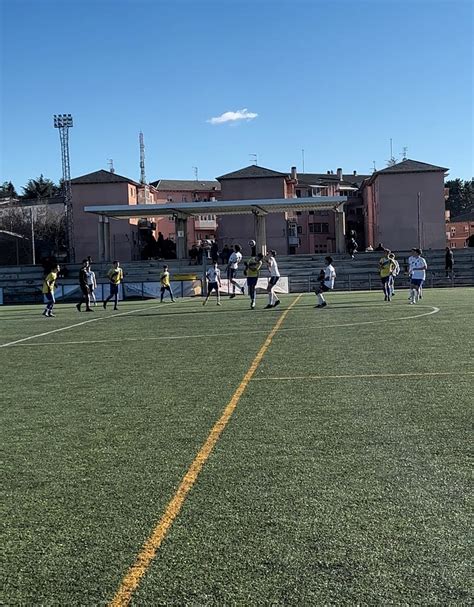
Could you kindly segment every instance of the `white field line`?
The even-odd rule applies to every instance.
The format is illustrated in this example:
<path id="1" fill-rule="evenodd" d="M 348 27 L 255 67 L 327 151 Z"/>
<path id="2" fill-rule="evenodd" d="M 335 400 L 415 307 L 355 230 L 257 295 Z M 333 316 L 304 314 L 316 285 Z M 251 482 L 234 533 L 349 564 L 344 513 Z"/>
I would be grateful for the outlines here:
<path id="1" fill-rule="evenodd" d="M 397 373 L 375 374 L 355 374 L 333 375 L 322 375 L 300 376 L 296 375 L 283 377 L 253 377 L 251 381 L 283 381 L 306 380 L 319 380 L 342 379 L 369 378 L 389 378 L 412 377 L 442 377 L 447 376 L 474 375 L 474 371 L 454 371 L 452 372 L 419 372 Z"/>
<path id="2" fill-rule="evenodd" d="M 177 340 L 198 338 L 198 339 L 223 337 L 227 337 L 237 335 L 241 335 L 241 332 L 225 332 L 227 333 L 182 335 L 170 336 L 160 336 L 129 338 L 125 337 L 114 339 L 92 340 L 80 340 L 60 342 L 43 342 L 31 344 L 21 342 L 48 334 L 42 334 L 7 344 L 0 345 L 0 347 L 15 345 L 22 346 L 56 346 L 94 344 L 104 343 L 125 342 L 159 341 L 164 340 Z M 329 325 L 324 326 L 324 329 L 373 324 L 377 324 L 395 322 L 415 319 L 439 313 L 440 309 L 430 305 L 431 311 L 412 316 L 390 319 Z M 321 330 L 322 325 L 315 325 L 317 326 L 286 328 L 279 329 L 279 333 L 289 331 L 293 332 L 315 330 Z M 268 333 L 268 329 L 251 331 L 251 334 Z M 152 308 L 144 308 L 140 310 L 146 310 Z M 325 314 L 322 310 L 321 315 Z"/>
<path id="3" fill-rule="evenodd" d="M 135 313 L 151 309 L 156 307 L 160 307 L 158 304 L 150 307 L 143 307 L 139 309 L 130 310 L 126 312 L 93 318 L 77 323 L 38 334 L 33 335 L 14 341 L 0 344 L 0 348 L 17 345 L 30 340 L 67 330 L 80 326 L 103 320 L 108 320 Z M 55 345 L 53 341 L 48 345 Z M 90 342 L 81 342 L 85 344 Z M 36 346 L 40 344 L 32 344 Z"/>

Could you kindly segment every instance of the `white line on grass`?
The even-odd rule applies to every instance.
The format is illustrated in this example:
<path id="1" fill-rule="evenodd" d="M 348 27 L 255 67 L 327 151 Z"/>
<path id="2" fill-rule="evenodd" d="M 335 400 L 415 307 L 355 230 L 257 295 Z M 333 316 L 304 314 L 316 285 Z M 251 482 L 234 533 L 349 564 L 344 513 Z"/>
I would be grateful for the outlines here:
<path id="1" fill-rule="evenodd" d="M 458 376 L 463 375 L 474 375 L 474 371 L 469 371 L 465 372 L 459 371 L 454 371 L 452 372 L 419 372 L 397 373 L 375 374 L 355 374 L 333 375 L 322 375 L 300 376 L 296 375 L 292 376 L 276 377 L 253 377 L 251 381 L 277 381 L 310 380 L 321 380 L 355 378 L 388 378 L 411 377 L 418 377 L 449 376 L 454 375 Z"/>
<path id="2" fill-rule="evenodd" d="M 160 307 L 158 304 L 147 308 L 145 307 L 107 316 L 103 316 L 90 319 L 77 323 L 42 333 L 30 336 L 17 340 L 3 344 L 0 344 L 0 348 L 17 345 L 23 342 L 70 329 L 97 321 L 111 319 L 142 311 L 151 309 L 156 307 Z M 51 342 L 47 345 L 62 345 L 61 343 L 57 344 Z M 80 343 L 90 343 L 86 341 Z M 31 344 L 34 345 L 41 345 L 39 344 Z"/>
<path id="3" fill-rule="evenodd" d="M 80 345 L 91 344 L 122 342 L 133 342 L 169 340 L 177 340 L 199 338 L 199 339 L 210 338 L 225 337 L 237 335 L 241 335 L 241 332 L 225 332 L 227 333 L 209 334 L 178 335 L 172 336 L 158 336 L 131 338 L 124 337 L 115 339 L 91 340 L 81 340 L 61 342 L 43 342 L 31 344 L 12 342 L 2 345 L 35 346 L 33 347 L 48 346 Z M 328 325 L 324 326 L 324 329 L 363 325 L 370 324 L 376 324 L 394 322 L 416 319 L 438 313 L 440 309 L 430 305 L 431 311 L 407 317 L 380 320 Z M 293 332 L 315 330 L 321 330 L 322 324 L 315 326 L 311 326 L 288 328 L 283 328 L 278 332 Z M 252 331 L 252 334 L 267 333 L 268 330 L 258 330 Z M 142 308 L 146 310 L 151 308 Z M 39 334 L 37 337 L 43 336 Z M 320 313 L 325 315 L 325 312 Z"/>

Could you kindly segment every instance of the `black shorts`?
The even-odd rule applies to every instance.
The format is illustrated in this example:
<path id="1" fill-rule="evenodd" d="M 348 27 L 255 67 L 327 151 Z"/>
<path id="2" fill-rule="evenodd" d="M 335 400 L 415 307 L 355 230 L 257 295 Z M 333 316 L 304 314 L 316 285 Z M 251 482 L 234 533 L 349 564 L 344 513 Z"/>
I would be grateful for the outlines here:
<path id="1" fill-rule="evenodd" d="M 111 296 L 118 295 L 119 287 L 119 285 L 118 284 L 110 283 L 110 294 Z"/>
<path id="2" fill-rule="evenodd" d="M 218 283 L 216 282 L 209 282 L 208 285 L 208 293 L 211 293 L 214 289 L 217 293 L 218 291 Z"/>
<path id="3" fill-rule="evenodd" d="M 278 276 L 271 276 L 269 280 L 269 286 L 272 287 L 277 283 L 280 277 Z"/>
<path id="4" fill-rule="evenodd" d="M 331 288 L 327 287 L 324 283 L 320 283 L 319 288 L 320 291 L 323 292 L 327 292 L 332 290 Z"/>
<path id="5" fill-rule="evenodd" d="M 228 268 L 227 273 L 228 279 L 231 280 L 235 279 L 237 276 L 237 269 L 232 268 Z"/>

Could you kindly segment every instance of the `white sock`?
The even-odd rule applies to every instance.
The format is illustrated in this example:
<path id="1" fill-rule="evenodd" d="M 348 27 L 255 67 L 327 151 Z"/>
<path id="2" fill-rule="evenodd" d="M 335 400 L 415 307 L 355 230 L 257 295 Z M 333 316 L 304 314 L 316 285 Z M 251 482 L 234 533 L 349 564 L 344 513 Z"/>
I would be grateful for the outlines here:
<path id="1" fill-rule="evenodd" d="M 322 294 L 317 294 L 319 304 L 321 304 L 325 302 L 324 297 L 323 298 Z"/>

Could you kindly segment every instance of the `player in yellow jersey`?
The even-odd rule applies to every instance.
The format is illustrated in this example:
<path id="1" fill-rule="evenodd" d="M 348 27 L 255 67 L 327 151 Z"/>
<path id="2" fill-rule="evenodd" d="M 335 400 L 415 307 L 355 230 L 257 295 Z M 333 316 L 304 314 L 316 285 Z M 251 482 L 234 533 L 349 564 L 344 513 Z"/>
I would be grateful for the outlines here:
<path id="1" fill-rule="evenodd" d="M 54 290 L 55 291 L 57 277 L 61 267 L 57 265 L 46 275 L 43 281 L 42 290 L 45 306 L 45 308 L 42 315 L 49 317 L 54 317 L 53 309 L 55 302 Z"/>
<path id="2" fill-rule="evenodd" d="M 390 250 L 385 248 L 384 252 L 384 256 L 379 260 L 379 271 L 382 283 L 382 286 L 384 294 L 384 301 L 391 301 L 392 289 L 392 274 L 395 270 L 396 267 Z"/>
<path id="3" fill-rule="evenodd" d="M 175 302 L 173 295 L 170 284 L 170 274 L 168 270 L 168 265 L 163 265 L 163 271 L 160 276 L 161 292 L 160 303 L 164 302 L 163 301 L 165 291 L 169 292 L 172 302 Z"/>
<path id="4" fill-rule="evenodd" d="M 110 293 L 108 298 L 104 300 L 103 305 L 104 309 L 106 309 L 107 303 L 114 297 L 114 310 L 117 310 L 118 308 L 119 286 L 123 280 L 123 271 L 120 266 L 118 261 L 114 261 L 113 266 L 107 273 L 110 283 Z"/>

